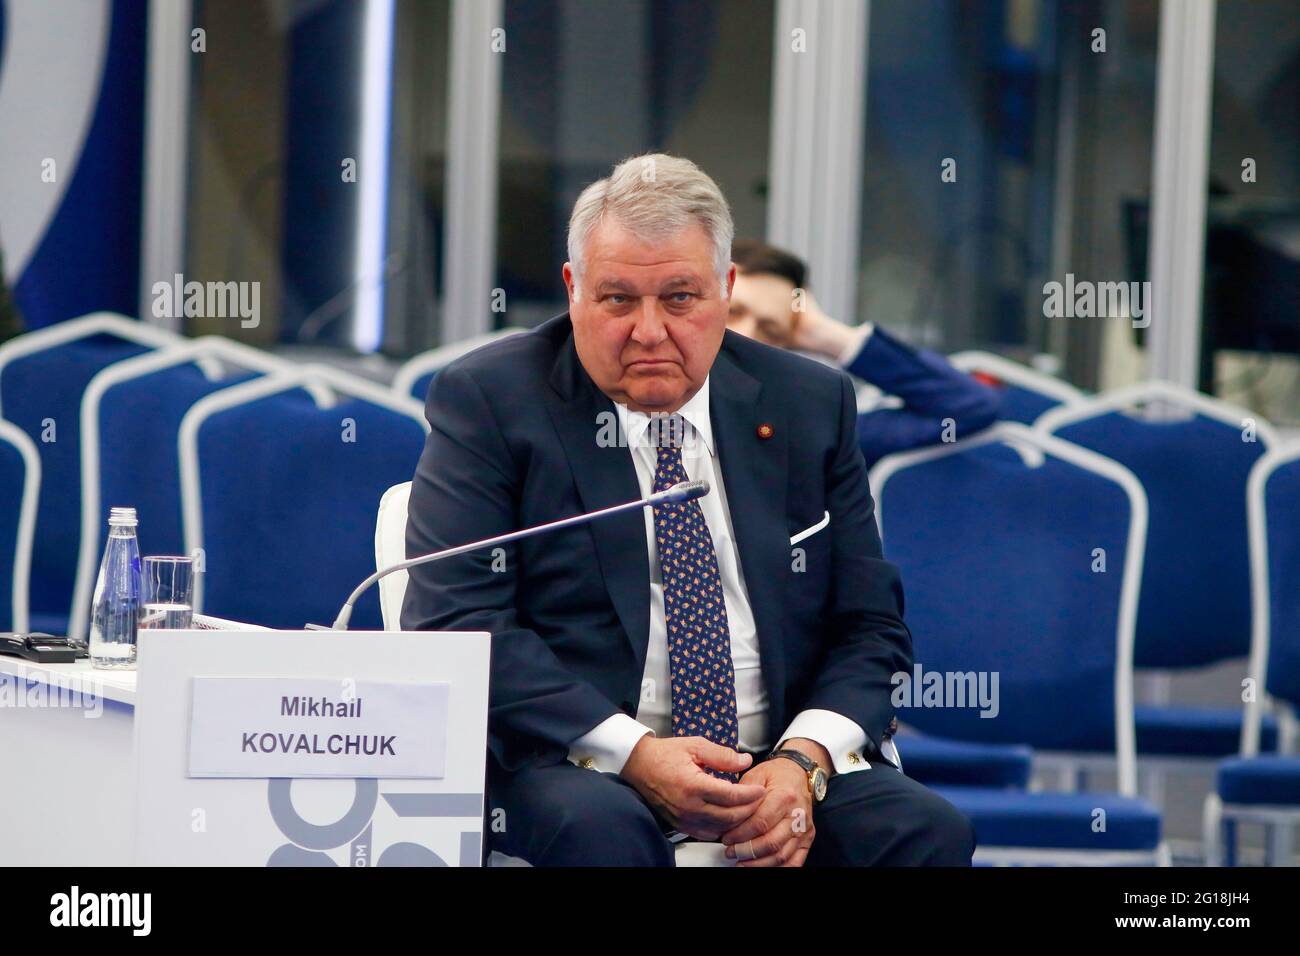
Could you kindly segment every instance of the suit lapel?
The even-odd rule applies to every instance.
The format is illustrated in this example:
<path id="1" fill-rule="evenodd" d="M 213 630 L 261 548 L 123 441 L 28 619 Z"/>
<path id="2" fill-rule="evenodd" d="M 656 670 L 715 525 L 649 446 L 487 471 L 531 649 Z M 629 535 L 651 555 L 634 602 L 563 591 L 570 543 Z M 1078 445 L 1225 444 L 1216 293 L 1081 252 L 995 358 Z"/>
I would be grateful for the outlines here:
<path id="1" fill-rule="evenodd" d="M 768 691 L 773 734 L 782 732 L 775 724 L 784 719 L 781 690 L 785 683 L 782 645 L 782 612 L 790 553 L 786 516 L 788 477 L 788 421 L 774 394 L 736 364 L 727 346 L 728 332 L 710 374 L 710 417 L 746 589 L 756 626 L 765 686 Z M 770 426 L 770 437 L 764 438 L 758 433 L 761 425 Z"/>
<path id="2" fill-rule="evenodd" d="M 633 461 L 625 440 L 619 440 L 618 416 L 612 401 L 599 391 L 581 365 L 571 336 L 562 344 L 550 380 L 552 390 L 546 397 L 548 409 L 565 451 L 584 512 L 639 499 L 640 490 Z M 650 620 L 649 563 L 643 512 L 631 511 L 589 523 L 588 527 L 594 539 L 603 580 L 638 662 L 638 673 L 644 672 Z"/>

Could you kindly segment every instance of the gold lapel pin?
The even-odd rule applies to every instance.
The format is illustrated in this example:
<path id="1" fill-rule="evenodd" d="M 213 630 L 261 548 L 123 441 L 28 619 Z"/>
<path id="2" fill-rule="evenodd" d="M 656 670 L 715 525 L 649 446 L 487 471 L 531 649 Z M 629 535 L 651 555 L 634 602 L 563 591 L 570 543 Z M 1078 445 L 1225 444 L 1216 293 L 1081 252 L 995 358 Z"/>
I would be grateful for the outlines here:
<path id="1" fill-rule="evenodd" d="M 774 434 L 774 429 L 769 423 L 761 423 L 756 430 L 757 435 L 760 439 L 765 440 L 772 438 Z"/>

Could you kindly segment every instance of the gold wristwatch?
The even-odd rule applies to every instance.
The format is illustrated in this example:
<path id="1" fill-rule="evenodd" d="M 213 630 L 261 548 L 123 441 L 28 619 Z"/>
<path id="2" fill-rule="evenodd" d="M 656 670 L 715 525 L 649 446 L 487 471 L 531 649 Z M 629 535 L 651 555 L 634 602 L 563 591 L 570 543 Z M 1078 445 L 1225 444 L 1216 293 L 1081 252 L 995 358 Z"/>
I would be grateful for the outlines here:
<path id="1" fill-rule="evenodd" d="M 801 752 L 791 749 L 780 749 L 780 743 L 769 755 L 769 759 L 781 757 L 791 760 L 800 766 L 807 774 L 809 791 L 815 803 L 825 799 L 828 776 L 825 770 L 814 760 Z"/>

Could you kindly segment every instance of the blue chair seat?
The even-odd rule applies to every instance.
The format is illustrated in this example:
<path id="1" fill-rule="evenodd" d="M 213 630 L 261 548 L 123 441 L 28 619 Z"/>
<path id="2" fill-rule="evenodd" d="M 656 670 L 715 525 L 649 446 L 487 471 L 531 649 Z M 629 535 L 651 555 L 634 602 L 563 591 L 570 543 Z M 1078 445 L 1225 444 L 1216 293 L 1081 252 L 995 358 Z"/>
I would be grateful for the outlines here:
<path id="1" fill-rule="evenodd" d="M 972 821 L 978 844 L 984 846 L 1102 851 L 1154 851 L 1160 843 L 1161 819 L 1158 810 L 1144 800 L 1105 793 L 1040 793 L 959 786 L 955 787 L 935 787 L 934 791 L 948 800 Z M 1105 810 L 1105 830 L 1094 830 L 1097 809 Z"/>
<path id="2" fill-rule="evenodd" d="M 1049 410 L 1060 405 L 1061 401 L 1057 398 L 1040 393 L 1018 385 L 1003 385 L 1001 392 L 1001 404 L 1000 419 L 1020 422 L 1027 425 L 1032 425 L 1036 419 Z"/>
<path id="3" fill-rule="evenodd" d="M 965 785 L 998 788 L 1024 788 L 1028 784 L 1032 762 L 1032 748 L 1022 745 L 977 743 L 927 736 L 904 735 L 896 739 L 904 770 L 907 776 L 927 785 Z"/>
<path id="4" fill-rule="evenodd" d="M 1137 750 L 1140 755 L 1195 757 L 1227 757 L 1239 753 L 1243 714 L 1242 708 L 1223 708 L 1156 705 L 1135 706 L 1135 719 Z M 1278 726 L 1276 718 L 1265 714 L 1261 726 L 1261 751 L 1272 752 L 1277 750 Z"/>
<path id="5" fill-rule="evenodd" d="M 1300 806 L 1300 756 L 1264 756 L 1252 758 L 1232 758 L 1225 761 L 1218 768 L 1217 791 L 1224 803 L 1235 804 Z"/>

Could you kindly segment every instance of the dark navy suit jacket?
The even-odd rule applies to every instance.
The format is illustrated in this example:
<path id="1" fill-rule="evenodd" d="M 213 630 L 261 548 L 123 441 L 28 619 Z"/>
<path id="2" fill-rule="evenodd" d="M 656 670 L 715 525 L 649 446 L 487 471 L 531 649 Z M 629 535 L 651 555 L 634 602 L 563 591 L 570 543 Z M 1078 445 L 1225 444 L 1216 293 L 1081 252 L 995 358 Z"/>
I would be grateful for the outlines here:
<path id="1" fill-rule="evenodd" d="M 859 415 L 857 426 L 858 441 L 869 468 L 887 454 L 940 443 L 944 437 L 947 418 L 953 421 L 952 437 L 960 438 L 991 425 L 1001 412 L 1001 399 L 998 393 L 955 367 L 942 356 L 930 351 L 912 348 L 877 325 L 861 350 L 847 366 L 847 371 L 903 401 L 903 407 L 874 410 Z"/>
<path id="2" fill-rule="evenodd" d="M 891 718 L 891 675 L 911 668 L 911 637 L 903 622 L 903 597 L 897 569 L 882 559 L 865 464 L 856 442 L 854 392 L 849 377 L 840 371 L 727 331 L 710 374 L 710 415 L 745 583 L 756 624 L 772 732 L 777 733 L 803 708 L 828 709 L 857 721 L 877 747 Z M 492 634 L 489 749 L 501 769 L 562 759 L 570 743 L 618 711 L 635 716 L 640 696 L 650 623 L 649 558 L 642 512 L 632 510 L 616 517 L 411 569 L 401 620 L 405 629 L 486 630 Z M 432 429 L 412 483 L 406 545 L 413 556 L 641 497 L 628 447 L 599 440 L 619 433 L 614 405 L 594 384 L 578 359 L 567 314 L 483 348 L 450 364 L 433 379 L 425 408 Z M 802 563 L 788 539 L 822 519 L 829 511 L 830 525 L 800 543 Z"/>

